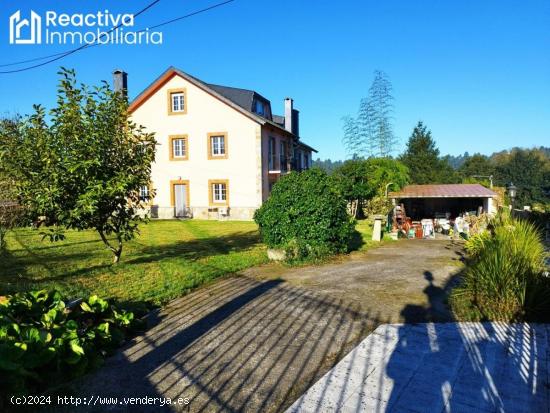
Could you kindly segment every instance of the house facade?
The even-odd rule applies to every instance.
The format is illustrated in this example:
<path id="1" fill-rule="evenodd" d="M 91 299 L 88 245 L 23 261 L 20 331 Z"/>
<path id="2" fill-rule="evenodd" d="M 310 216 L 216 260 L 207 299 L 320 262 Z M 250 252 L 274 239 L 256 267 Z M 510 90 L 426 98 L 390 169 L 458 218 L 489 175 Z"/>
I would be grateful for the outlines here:
<path id="1" fill-rule="evenodd" d="M 283 175 L 293 170 L 307 169 L 311 166 L 313 149 L 299 139 L 299 112 L 294 109 L 292 99 L 285 99 L 283 116 L 273 115 L 270 101 L 254 91 L 210 84 L 206 83 L 175 68 L 169 68 L 129 104 L 129 110 L 133 121 L 150 132 L 154 132 L 158 143 L 155 162 L 152 166 L 152 181 L 149 188 L 141 188 L 142 196 L 149 199 L 152 217 L 164 219 L 186 217 L 205 219 L 224 219 L 251 220 L 255 211 L 268 198 L 273 184 Z M 125 89 L 127 84 L 126 74 L 118 69 L 114 74 L 115 88 Z"/>

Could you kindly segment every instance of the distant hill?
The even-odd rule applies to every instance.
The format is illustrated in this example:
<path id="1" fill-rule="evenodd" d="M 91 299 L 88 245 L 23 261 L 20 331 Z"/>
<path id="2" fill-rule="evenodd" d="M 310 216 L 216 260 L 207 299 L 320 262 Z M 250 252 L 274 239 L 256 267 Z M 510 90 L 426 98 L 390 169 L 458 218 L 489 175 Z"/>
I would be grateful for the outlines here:
<path id="1" fill-rule="evenodd" d="M 340 160 L 334 161 L 330 159 L 322 160 L 319 158 L 313 161 L 313 165 L 314 167 L 318 167 L 322 169 L 329 174 L 330 174 L 338 167 L 344 162 Z"/>
<path id="2" fill-rule="evenodd" d="M 470 155 L 467 151 L 464 154 L 456 156 L 450 155 L 443 156 L 451 166 L 455 169 L 459 169 L 465 161 L 467 159 L 471 156 Z"/>
<path id="3" fill-rule="evenodd" d="M 449 155 L 443 156 L 454 169 L 459 169 L 460 167 L 471 155 L 467 151 L 463 153 L 465 154 L 455 156 L 453 155 Z M 493 159 L 501 155 L 519 150 L 526 149 L 528 148 L 513 147 L 514 148 L 497 152 L 493 152 L 488 158 Z M 534 149 L 538 150 L 544 154 L 550 159 L 550 147 L 539 146 L 541 147 L 534 147 L 528 149 Z"/>

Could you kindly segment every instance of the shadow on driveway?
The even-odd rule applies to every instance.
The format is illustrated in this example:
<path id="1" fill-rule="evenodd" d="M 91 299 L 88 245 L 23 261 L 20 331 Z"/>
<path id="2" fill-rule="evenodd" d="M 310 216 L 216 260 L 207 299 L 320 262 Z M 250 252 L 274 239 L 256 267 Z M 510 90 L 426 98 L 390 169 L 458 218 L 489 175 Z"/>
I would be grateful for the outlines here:
<path id="1" fill-rule="evenodd" d="M 375 314 L 359 312 L 357 306 L 314 292 L 286 285 L 278 280 L 261 282 L 244 277 L 233 277 L 216 283 L 171 303 L 158 314 L 155 326 L 117 355 L 107 361 L 106 366 L 96 373 L 84 379 L 78 386 L 82 393 L 114 397 L 153 397 L 188 398 L 191 404 L 175 407 L 139 406 L 138 411 L 174 410 L 198 412 L 225 411 L 281 411 L 287 407 L 361 340 L 370 331 L 380 323 Z M 136 411 L 136 407 L 115 406 L 108 409 L 112 411 Z"/>
<path id="2" fill-rule="evenodd" d="M 420 319 L 438 318 L 440 297 L 444 290 L 433 285 L 431 273 L 424 272 L 428 285 L 424 291 L 431 305 L 426 307 L 410 304 L 403 307 L 402 314 L 407 324 L 386 324 L 380 326 L 292 405 L 287 413 L 299 413 L 323 411 L 372 412 L 473 412 L 547 413 L 550 405 L 549 324 L 510 324 L 495 322 L 471 323 L 414 323 Z"/>

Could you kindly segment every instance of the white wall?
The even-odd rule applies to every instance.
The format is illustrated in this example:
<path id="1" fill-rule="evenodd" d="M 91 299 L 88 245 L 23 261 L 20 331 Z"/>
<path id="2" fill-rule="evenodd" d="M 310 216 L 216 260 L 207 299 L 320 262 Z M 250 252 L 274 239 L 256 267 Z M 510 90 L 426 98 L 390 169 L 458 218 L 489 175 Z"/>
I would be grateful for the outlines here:
<path id="1" fill-rule="evenodd" d="M 261 155 L 260 150 L 261 126 L 257 123 L 201 89 L 176 75 L 133 112 L 132 117 L 135 122 L 146 127 L 148 131 L 155 132 L 158 144 L 155 162 L 152 167 L 152 183 L 157 195 L 152 203 L 161 207 L 171 207 L 170 192 L 170 180 L 189 180 L 190 207 L 208 208 L 209 204 L 208 179 L 229 179 L 229 208 L 258 208 L 262 203 Z M 228 159 L 209 160 L 207 156 L 207 135 L 211 132 L 228 132 L 227 145 Z M 187 114 L 168 116 L 167 89 L 186 88 Z M 188 161 L 169 161 L 169 135 L 188 134 Z"/>
<path id="2" fill-rule="evenodd" d="M 496 203 L 493 198 L 484 198 L 483 203 L 483 208 L 486 213 L 493 215 L 497 213 L 497 210 Z"/>

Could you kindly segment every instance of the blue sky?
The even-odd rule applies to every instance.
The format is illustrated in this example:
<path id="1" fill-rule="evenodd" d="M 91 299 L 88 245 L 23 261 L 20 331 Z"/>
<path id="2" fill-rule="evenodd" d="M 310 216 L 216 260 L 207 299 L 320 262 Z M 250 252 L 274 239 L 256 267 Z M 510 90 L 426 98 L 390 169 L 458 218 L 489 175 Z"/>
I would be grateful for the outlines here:
<path id="1" fill-rule="evenodd" d="M 36 102 L 51 108 L 54 101 L 59 64 L 75 69 L 81 82 L 94 84 L 103 79 L 110 80 L 112 69 L 118 67 L 128 71 L 130 96 L 134 97 L 171 64 L 207 82 L 253 89 L 270 99 L 275 113 L 282 113 L 284 97 L 291 96 L 301 113 L 301 134 L 306 142 L 318 148 L 320 158 L 343 159 L 341 117 L 356 112 L 360 98 L 366 95 L 375 69 L 385 70 L 393 83 L 395 99 L 395 128 L 402 150 L 416 122 L 422 119 L 431 130 L 442 153 L 459 154 L 465 151 L 488 153 L 516 146 L 550 145 L 550 4 L 547 0 L 521 1 L 410 1 L 238 0 L 228 5 L 163 28 L 164 42 L 163 46 L 100 46 L 83 51 L 48 66 L 16 74 L 0 74 L 0 113 L 29 113 Z M 3 0 L 0 5 L 0 64 L 56 53 L 67 48 L 53 45 L 9 45 L 8 17 L 19 8 L 25 16 L 30 10 L 91 13 L 107 9 L 112 13 L 129 13 L 143 8 L 151 0 L 71 1 L 36 0 L 24 1 Z M 213 4 L 217 0 L 163 0 L 136 20 L 136 27 L 146 27 Z"/>

